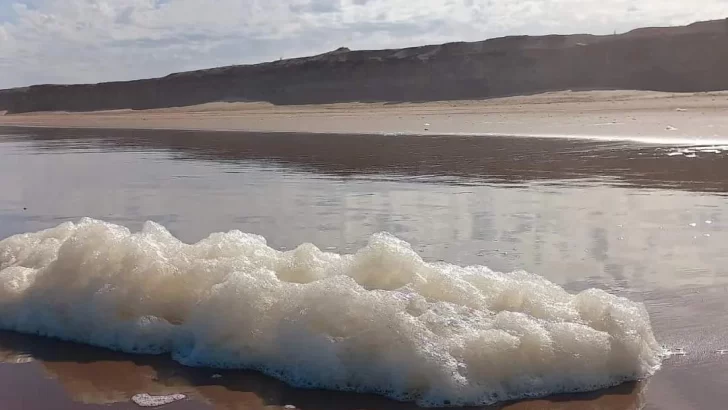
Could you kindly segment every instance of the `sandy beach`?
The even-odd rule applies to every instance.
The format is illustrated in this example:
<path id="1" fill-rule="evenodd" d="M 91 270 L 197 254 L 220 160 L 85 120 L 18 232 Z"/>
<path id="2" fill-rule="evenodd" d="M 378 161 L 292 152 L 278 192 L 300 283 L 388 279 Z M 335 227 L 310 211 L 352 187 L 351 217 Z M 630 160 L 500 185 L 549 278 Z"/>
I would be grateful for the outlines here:
<path id="1" fill-rule="evenodd" d="M 555 0 L 547 5 L 512 2 L 352 1 L 211 2 L 161 1 L 22 1 L 0 4 L 0 272 L 0 410 L 132 410 L 141 408 L 251 410 L 701 410 L 726 408 L 728 392 L 728 108 L 728 1 L 704 0 L 698 9 L 679 2 L 579 3 Z"/>
<path id="2" fill-rule="evenodd" d="M 665 359 L 654 376 L 596 392 L 497 404 L 480 410 L 670 409 L 719 408 L 725 396 L 727 283 L 725 246 L 728 211 L 725 204 L 728 133 L 728 93 L 675 94 L 617 91 L 552 93 L 492 100 L 425 103 L 277 106 L 261 103 L 221 103 L 162 110 L 0 115 L 0 183 L 6 190 L 0 205 L 0 238 L 47 228 L 85 216 L 107 219 L 137 228 L 146 220 L 161 221 L 189 244 L 215 231 L 237 229 L 262 235 L 281 251 L 311 241 L 322 249 L 344 253 L 358 250 L 367 236 L 384 230 L 409 239 L 426 260 L 455 262 L 465 265 L 483 264 L 503 272 L 522 269 L 543 275 L 573 293 L 594 287 L 646 304 L 657 342 L 679 353 Z M 156 395 L 184 394 L 188 398 L 164 407 L 171 409 L 255 409 L 356 410 L 371 409 L 414 410 L 418 407 L 377 396 L 295 388 L 257 373 L 182 366 L 167 355 L 139 356 L 0 331 L 0 402 L 5 409 L 138 408 L 130 399 L 141 392 Z M 540 138 L 494 138 L 490 136 L 568 137 L 665 143 L 661 145 Z M 414 136 L 390 139 L 396 133 Z"/>
<path id="3" fill-rule="evenodd" d="M 728 92 L 678 94 L 637 91 L 603 91 L 571 92 L 567 91 L 526 96 L 474 101 L 458 101 L 415 103 L 350 103 L 319 105 L 277 106 L 266 103 L 213 103 L 188 107 L 146 110 L 123 110 L 80 113 L 48 112 L 0 116 L 0 125 L 94 128 L 217 130 L 273 132 L 349 133 L 366 134 L 398 133 L 420 135 L 440 135 L 455 134 L 558 137 L 573 136 L 600 139 L 626 139 L 649 142 L 663 141 L 710 144 L 728 141 Z"/>

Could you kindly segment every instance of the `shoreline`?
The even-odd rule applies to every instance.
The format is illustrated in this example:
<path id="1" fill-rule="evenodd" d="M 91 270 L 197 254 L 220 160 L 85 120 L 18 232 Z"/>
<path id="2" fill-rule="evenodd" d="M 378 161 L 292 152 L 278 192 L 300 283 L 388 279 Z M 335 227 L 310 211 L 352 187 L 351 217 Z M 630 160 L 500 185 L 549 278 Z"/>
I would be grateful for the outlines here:
<path id="1" fill-rule="evenodd" d="M 728 144 L 728 92 L 685 94 L 627 91 L 589 91 L 585 92 L 561 92 L 475 101 L 452 101 L 390 104 L 380 103 L 354 103 L 295 106 L 276 106 L 266 103 L 213 103 L 196 106 L 136 111 L 126 110 L 68 113 L 64 112 L 46 112 L 0 115 L 0 126 L 25 127 L 203 131 L 380 135 L 494 136 L 515 137 L 584 139 L 602 141 L 630 141 L 655 144 L 706 145 Z"/>
<path id="2" fill-rule="evenodd" d="M 163 127 L 145 128 L 133 126 L 110 126 L 94 125 L 88 126 L 76 125 L 72 126 L 68 125 L 61 126 L 52 124 L 44 125 L 35 124 L 29 125 L 8 125 L 0 123 L 0 131 L 4 128 L 34 129 L 105 130 L 136 131 L 152 132 L 156 131 L 205 132 L 241 134 L 285 134 L 351 136 L 378 136 L 437 137 L 450 137 L 527 138 L 543 140 L 566 140 L 600 142 L 630 142 L 649 145 L 690 146 L 705 146 L 728 145 L 728 136 L 715 138 L 652 136 L 624 135 L 616 136 L 565 134 L 544 134 L 510 133 L 503 132 L 497 133 L 451 132 L 389 132 L 385 131 L 375 132 L 318 131 L 264 130 L 233 129 L 215 128 L 173 128 Z"/>

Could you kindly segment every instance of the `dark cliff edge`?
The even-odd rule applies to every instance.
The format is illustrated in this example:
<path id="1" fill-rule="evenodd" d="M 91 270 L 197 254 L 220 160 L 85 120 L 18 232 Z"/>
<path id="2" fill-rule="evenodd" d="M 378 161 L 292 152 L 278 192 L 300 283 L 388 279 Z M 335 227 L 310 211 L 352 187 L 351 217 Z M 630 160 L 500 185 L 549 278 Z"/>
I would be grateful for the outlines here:
<path id="1" fill-rule="evenodd" d="M 514 36 L 469 43 L 452 43 L 392 50 L 353 51 L 343 48 L 322 55 L 251 65 L 232 66 L 173 74 L 161 78 L 82 85 L 39 85 L 0 91 L 0 111 L 15 113 L 42 111 L 88 111 L 118 109 L 145 109 L 186 106 L 219 101 L 264 101 L 279 105 L 348 102 L 389 102 L 479 99 L 563 90 L 591 90 L 620 89 L 677 92 L 702 92 L 728 89 L 728 19 L 695 23 L 681 27 L 638 29 L 625 34 L 604 36 L 582 35 Z"/>

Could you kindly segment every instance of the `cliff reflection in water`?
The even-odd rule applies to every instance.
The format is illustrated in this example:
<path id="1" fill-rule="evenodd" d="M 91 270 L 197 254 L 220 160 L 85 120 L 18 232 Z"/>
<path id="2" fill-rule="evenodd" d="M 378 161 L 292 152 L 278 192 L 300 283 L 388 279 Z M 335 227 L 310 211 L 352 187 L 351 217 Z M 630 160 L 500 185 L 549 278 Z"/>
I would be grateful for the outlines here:
<path id="1" fill-rule="evenodd" d="M 600 183 L 646 188 L 659 188 L 718 193 L 728 192 L 728 153 L 725 147 L 683 147 L 632 143 L 544 138 L 519 138 L 452 136 L 412 136 L 260 133 L 148 130 L 35 129 L 3 128 L 1 138 L 35 141 L 35 149 L 44 150 L 98 149 L 107 150 L 158 150 L 167 151 L 179 158 L 225 162 L 259 161 L 332 176 L 374 178 L 405 178 L 409 181 L 442 182 L 461 184 L 514 184 L 552 180 L 565 182 L 583 179 L 599 179 Z"/>

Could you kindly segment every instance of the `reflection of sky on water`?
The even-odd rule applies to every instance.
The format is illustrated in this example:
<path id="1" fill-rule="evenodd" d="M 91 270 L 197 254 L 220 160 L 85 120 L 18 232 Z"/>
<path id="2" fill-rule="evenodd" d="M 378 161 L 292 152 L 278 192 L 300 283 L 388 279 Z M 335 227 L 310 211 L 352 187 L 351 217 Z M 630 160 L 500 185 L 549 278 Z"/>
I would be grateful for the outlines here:
<path id="1" fill-rule="evenodd" d="M 596 286 L 646 302 L 658 339 L 669 346 L 685 348 L 689 355 L 671 360 L 650 382 L 649 397 L 675 402 L 677 396 L 694 408 L 710 395 L 682 385 L 682 380 L 697 367 L 706 369 L 702 390 L 718 392 L 717 369 L 725 362 L 715 352 L 726 347 L 723 315 L 728 308 L 726 262 L 728 163 L 720 152 L 585 142 L 551 141 L 461 139 L 397 140 L 337 140 L 331 136 L 236 136 L 104 131 L 104 135 L 76 136 L 73 131 L 42 130 L 0 139 L 0 237 L 42 229 L 86 216 L 109 220 L 137 229 L 148 219 L 162 223 L 184 241 L 197 241 L 212 232 L 236 229 L 264 235 L 274 247 L 288 249 L 309 241 L 323 249 L 354 253 L 373 232 L 388 231 L 408 241 L 424 258 L 463 264 L 483 264 L 498 270 L 526 269 L 543 275 L 573 290 Z M 102 358 L 85 362 L 72 355 L 61 360 L 42 356 L 38 363 L 22 365 L 31 380 L 41 371 L 56 378 L 73 400 L 89 403 L 112 403 L 126 400 L 143 389 L 152 394 L 189 393 L 197 400 L 224 408 L 256 408 L 267 402 L 277 405 L 288 404 L 285 389 L 264 381 L 238 380 L 238 388 L 196 379 L 175 365 Z M 26 362 L 40 354 L 8 345 L 6 334 L 0 338 L 0 360 L 7 363 Z M 624 396 L 619 408 L 641 408 L 643 386 Z M 309 397 L 309 408 L 326 409 L 316 401 L 320 394 Z M 101 373 L 120 377 L 96 378 Z M 282 393 L 283 400 L 267 400 Z"/>
<path id="2" fill-rule="evenodd" d="M 611 179 L 540 179 L 518 183 L 443 184 L 434 178 L 394 176 L 390 173 L 338 175 L 321 174 L 283 164 L 244 159 L 222 162 L 199 158 L 180 160 L 175 151 L 146 150 L 144 145 L 134 150 L 113 150 L 110 145 L 85 143 L 62 146 L 38 150 L 33 143 L 12 141 L 0 145 L 0 186 L 4 187 L 0 209 L 1 235 L 41 229 L 87 216 L 118 222 L 136 230 L 147 218 L 162 223 L 185 241 L 197 241 L 211 232 L 235 229 L 262 234 L 277 248 L 290 248 L 309 241 L 323 248 L 353 253 L 373 232 L 388 231 L 408 241 L 425 257 L 464 264 L 484 264 L 498 270 L 527 269 L 576 288 L 597 285 L 613 289 L 650 289 L 727 283 L 728 277 L 722 269 L 728 257 L 720 248 L 728 239 L 724 226 L 728 209 L 722 195 L 678 189 L 639 187 L 613 184 Z"/>

